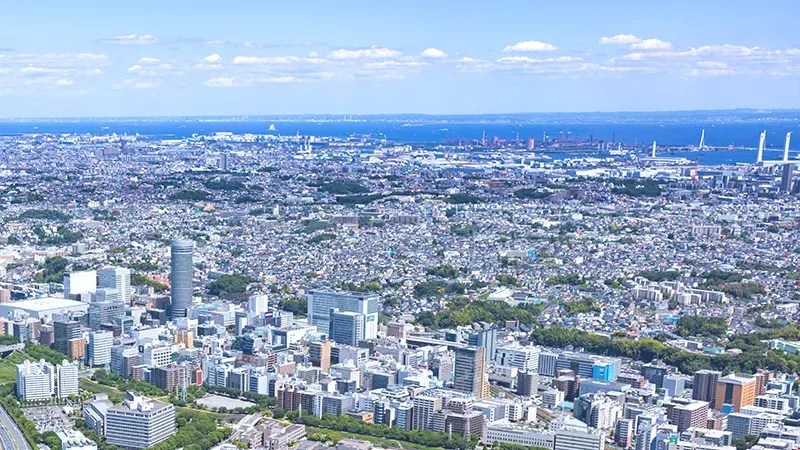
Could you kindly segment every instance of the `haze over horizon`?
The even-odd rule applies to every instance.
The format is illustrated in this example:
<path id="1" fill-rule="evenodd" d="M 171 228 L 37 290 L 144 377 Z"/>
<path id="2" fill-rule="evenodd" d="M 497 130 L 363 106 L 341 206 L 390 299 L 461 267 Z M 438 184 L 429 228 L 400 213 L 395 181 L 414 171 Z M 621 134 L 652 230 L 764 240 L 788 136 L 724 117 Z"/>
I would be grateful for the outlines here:
<path id="1" fill-rule="evenodd" d="M 515 0 L 490 5 L 465 0 L 456 7 L 411 1 L 399 5 L 349 1 L 335 6 L 320 2 L 275 5 L 199 2 L 162 3 L 146 1 L 131 5 L 86 1 L 68 5 L 44 1 L 47 15 L 22 3 L 5 7 L 9 20 L 0 34 L 0 117 L 90 117 L 278 115 L 313 114 L 520 114 L 512 111 L 561 113 L 646 112 L 738 109 L 785 109 L 800 106 L 800 43 L 788 33 L 800 15 L 792 1 L 772 2 L 768 8 L 747 1 L 673 2 L 665 6 L 626 1 L 609 6 L 582 0 L 569 5 L 529 3 Z"/>

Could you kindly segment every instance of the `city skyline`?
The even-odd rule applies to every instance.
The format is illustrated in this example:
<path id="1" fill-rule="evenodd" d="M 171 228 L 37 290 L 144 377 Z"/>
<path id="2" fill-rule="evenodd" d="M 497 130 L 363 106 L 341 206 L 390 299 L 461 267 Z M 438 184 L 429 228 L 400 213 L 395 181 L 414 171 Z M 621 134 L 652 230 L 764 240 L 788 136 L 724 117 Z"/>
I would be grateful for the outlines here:
<path id="1" fill-rule="evenodd" d="M 799 101 L 800 44 L 781 30 L 789 29 L 798 15 L 789 2 L 775 2 L 768 9 L 746 2 L 673 3 L 663 6 L 624 2 L 610 6 L 579 2 L 575 5 L 534 5 L 511 1 L 489 7 L 477 2 L 464 2 L 457 8 L 426 4 L 374 6 L 360 1 L 333 6 L 313 2 L 308 5 L 215 5 L 210 3 L 161 5 L 151 1 L 135 7 L 86 1 L 67 7 L 51 3 L 47 16 L 21 6 L 10 7 L 14 19 L 0 36 L 0 117 L 241 115 L 318 113 L 341 114 L 405 113 L 462 114 L 524 112 L 693 110 L 740 108 L 792 108 Z"/>

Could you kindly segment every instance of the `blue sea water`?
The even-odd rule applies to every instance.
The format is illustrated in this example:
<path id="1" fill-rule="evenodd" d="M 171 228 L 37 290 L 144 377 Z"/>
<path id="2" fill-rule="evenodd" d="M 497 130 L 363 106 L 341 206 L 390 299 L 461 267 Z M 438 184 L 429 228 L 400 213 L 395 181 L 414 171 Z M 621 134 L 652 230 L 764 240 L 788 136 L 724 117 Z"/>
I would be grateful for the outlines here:
<path id="1" fill-rule="evenodd" d="M 578 123 L 551 123 L 543 124 L 521 123 L 410 123 L 379 121 L 354 122 L 268 121 L 218 122 L 180 121 L 112 121 L 88 120 L 75 122 L 65 121 L 13 121 L 0 122 L 0 135 L 32 133 L 54 133 L 133 134 L 169 138 L 179 138 L 223 132 L 265 134 L 329 136 L 341 137 L 369 135 L 373 137 L 408 143 L 443 143 L 449 140 L 479 140 L 485 134 L 489 140 L 494 136 L 507 140 L 532 138 L 539 142 L 545 135 L 551 138 L 563 137 L 621 142 L 624 146 L 635 143 L 647 145 L 655 140 L 659 145 L 674 146 L 698 146 L 701 130 L 705 129 L 705 144 L 714 147 L 757 147 L 760 132 L 766 128 L 768 152 L 764 155 L 766 159 L 778 159 L 783 148 L 785 132 L 791 131 L 797 132 L 791 149 L 800 151 L 800 126 L 795 122 L 776 122 L 767 124 L 754 122 L 714 123 L 703 122 L 689 123 L 684 122 L 650 123 L 600 123 L 596 124 Z M 729 150 L 717 152 L 676 152 L 669 156 L 681 156 L 693 160 L 698 157 L 702 165 L 738 162 L 751 162 L 755 160 L 755 151 Z M 271 123 L 277 128 L 274 132 L 269 130 Z"/>

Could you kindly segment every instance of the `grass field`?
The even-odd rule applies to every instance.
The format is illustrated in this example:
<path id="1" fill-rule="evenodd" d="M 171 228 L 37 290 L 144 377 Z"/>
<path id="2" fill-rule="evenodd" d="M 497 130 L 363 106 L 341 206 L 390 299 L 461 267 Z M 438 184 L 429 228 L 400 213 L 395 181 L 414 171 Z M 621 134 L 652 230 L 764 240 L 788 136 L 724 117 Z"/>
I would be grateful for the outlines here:
<path id="1" fill-rule="evenodd" d="M 108 396 L 120 397 L 124 398 L 125 394 L 121 391 L 113 387 L 102 385 L 86 378 L 82 378 L 80 381 L 80 387 L 87 391 L 95 394 L 98 393 L 104 393 L 110 395 Z"/>
<path id="2" fill-rule="evenodd" d="M 340 431 L 322 429 L 306 426 L 307 436 L 316 433 L 320 433 L 325 434 L 335 432 L 346 438 L 351 438 L 363 440 L 371 442 L 377 446 L 386 448 L 417 450 L 440 450 L 439 448 L 429 447 L 404 441 L 399 441 L 392 439 L 376 437 L 365 435 Z"/>
<path id="3" fill-rule="evenodd" d="M 32 360 L 27 356 L 16 350 L 7 357 L 0 359 L 0 384 L 4 384 L 16 381 L 16 365 L 21 363 L 26 360 Z"/>

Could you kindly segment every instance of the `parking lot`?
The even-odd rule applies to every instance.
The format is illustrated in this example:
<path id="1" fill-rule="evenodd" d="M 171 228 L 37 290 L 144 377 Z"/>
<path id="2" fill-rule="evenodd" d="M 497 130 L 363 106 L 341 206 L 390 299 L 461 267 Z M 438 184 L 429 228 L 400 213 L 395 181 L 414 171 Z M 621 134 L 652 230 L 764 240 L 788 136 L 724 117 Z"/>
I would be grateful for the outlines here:
<path id="1" fill-rule="evenodd" d="M 42 407 L 36 407 L 23 409 L 24 414 L 29 420 L 33 421 L 36 427 L 39 432 L 54 431 L 67 428 L 71 428 L 71 423 L 64 413 L 61 406 L 46 406 Z"/>

